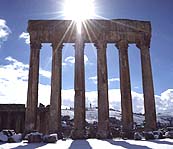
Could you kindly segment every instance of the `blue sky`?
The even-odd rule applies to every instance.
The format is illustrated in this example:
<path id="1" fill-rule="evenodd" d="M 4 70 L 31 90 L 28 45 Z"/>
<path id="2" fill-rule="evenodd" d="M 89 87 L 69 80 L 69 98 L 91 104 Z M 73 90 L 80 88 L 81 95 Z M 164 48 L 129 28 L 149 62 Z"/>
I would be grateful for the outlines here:
<path id="1" fill-rule="evenodd" d="M 11 97 L 17 96 L 19 90 L 13 91 L 16 88 L 19 81 L 24 81 L 24 89 L 22 94 L 26 94 L 27 82 L 27 73 L 30 51 L 29 43 L 26 43 L 27 33 L 27 22 L 31 19 L 63 19 L 62 13 L 63 9 L 63 0 L 1 0 L 0 3 L 0 47 L 0 76 L 1 82 L 0 86 L 1 90 L 0 95 L 0 102 L 4 104 L 7 98 L 9 103 Z M 173 37 L 173 19 L 172 15 L 173 7 L 173 0 L 99 0 L 95 0 L 95 12 L 100 18 L 113 19 L 130 19 L 151 21 L 152 27 L 152 37 L 150 50 L 151 56 L 153 75 L 155 94 L 160 97 L 166 92 L 169 97 L 169 103 L 173 98 L 173 53 L 172 49 Z M 142 80 L 140 60 L 140 51 L 133 45 L 129 45 L 129 57 L 131 81 L 131 87 L 133 92 L 142 96 Z M 72 91 L 74 84 L 73 80 L 74 76 L 74 49 L 72 44 L 65 44 L 63 51 L 63 81 L 62 83 L 64 91 Z M 90 44 L 86 44 L 85 49 L 86 90 L 87 94 L 95 92 L 97 89 L 95 80 L 96 78 L 96 49 Z M 118 51 L 113 44 L 108 44 L 107 53 L 108 72 L 109 80 L 109 88 L 110 92 L 114 90 L 114 91 L 119 89 L 119 74 Z M 51 92 L 46 90 L 46 88 L 50 90 L 51 51 L 51 44 L 43 44 L 41 51 L 40 68 L 42 72 L 40 74 L 40 93 L 41 91 L 41 86 L 44 86 L 43 92 Z M 89 94 L 86 99 L 95 102 L 94 100 L 96 95 Z M 12 82 L 13 74 L 16 75 L 16 79 L 14 83 L 6 84 L 7 83 Z M 7 73 L 11 72 L 11 76 L 8 74 L 1 75 L 2 71 Z M 5 99 L 7 89 L 9 94 L 12 94 Z M 22 99 L 22 103 L 26 103 L 26 99 Z M 21 77 L 26 77 L 24 80 L 20 80 Z M 6 35 L 2 35 L 3 31 L 5 31 Z M 14 71 L 6 71 L 13 68 Z M 13 89 L 10 84 L 14 85 Z M 20 76 L 17 74 L 23 74 Z M 46 97 L 49 97 L 48 93 Z M 116 95 L 119 99 L 119 95 Z M 167 100 L 167 97 L 163 98 Z"/>

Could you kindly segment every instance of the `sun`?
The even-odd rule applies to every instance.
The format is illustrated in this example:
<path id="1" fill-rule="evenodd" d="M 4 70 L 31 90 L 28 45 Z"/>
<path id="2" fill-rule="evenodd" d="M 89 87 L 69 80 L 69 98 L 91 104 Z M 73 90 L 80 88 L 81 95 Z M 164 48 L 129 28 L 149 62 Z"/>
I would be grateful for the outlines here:
<path id="1" fill-rule="evenodd" d="M 65 0 L 64 4 L 64 8 L 63 12 L 66 20 L 67 19 L 74 20 L 77 24 L 77 28 L 78 32 L 80 32 L 81 28 L 82 21 L 83 23 L 86 19 L 90 19 L 94 17 L 95 13 L 94 0 Z"/>

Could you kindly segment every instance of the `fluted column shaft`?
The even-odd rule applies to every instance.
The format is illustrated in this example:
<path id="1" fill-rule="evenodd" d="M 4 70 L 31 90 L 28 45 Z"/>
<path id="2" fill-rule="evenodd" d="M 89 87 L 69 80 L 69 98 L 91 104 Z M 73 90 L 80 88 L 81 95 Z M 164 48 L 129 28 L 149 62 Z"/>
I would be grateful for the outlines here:
<path id="1" fill-rule="evenodd" d="M 119 54 L 119 62 L 120 76 L 120 80 L 121 98 L 121 103 L 122 115 L 122 119 L 123 131 L 128 131 L 132 130 L 133 126 L 133 119 L 132 102 L 131 92 L 130 75 L 129 69 L 128 54 L 128 45 L 127 41 L 121 41 L 117 43 L 116 46 L 118 48 Z"/>
<path id="2" fill-rule="evenodd" d="M 75 86 L 74 84 L 75 91 L 74 108 L 74 125 L 73 138 L 77 139 L 78 138 L 83 138 L 85 133 L 85 78 L 84 61 L 84 42 L 81 34 L 77 34 L 76 40 L 75 43 Z"/>
<path id="3" fill-rule="evenodd" d="M 52 44 L 52 48 L 53 52 L 52 57 L 52 69 L 51 86 L 51 91 L 50 108 L 49 126 L 49 132 L 52 133 L 60 133 L 61 131 L 61 89 L 62 83 L 61 79 L 62 67 L 62 48 L 63 48 L 62 44 L 59 44 L 55 42 L 53 43 Z"/>
<path id="4" fill-rule="evenodd" d="M 100 138 L 105 139 L 103 138 L 108 138 L 110 134 L 109 127 L 109 110 L 108 93 L 108 83 L 107 66 L 107 60 L 106 53 L 107 43 L 104 41 L 99 41 L 99 42 L 95 44 L 95 45 L 97 49 L 97 78 L 98 84 L 97 82 L 98 94 L 98 128 L 97 137 Z"/>
<path id="5" fill-rule="evenodd" d="M 36 130 L 37 112 L 38 96 L 38 92 L 39 74 L 39 61 L 41 45 L 39 42 L 31 42 L 31 47 L 30 60 L 29 73 L 28 84 L 27 101 L 26 113 L 25 120 L 25 130 L 26 132 L 34 130 Z"/>
<path id="6" fill-rule="evenodd" d="M 150 56 L 149 50 L 149 46 L 145 43 L 144 43 L 140 42 L 142 43 L 137 44 L 137 46 L 140 50 L 141 54 L 141 58 L 142 72 L 143 88 L 144 100 L 145 118 L 145 129 L 148 130 L 152 130 L 156 129 L 156 112 L 155 105 L 154 90 L 153 83 L 152 72 Z"/>

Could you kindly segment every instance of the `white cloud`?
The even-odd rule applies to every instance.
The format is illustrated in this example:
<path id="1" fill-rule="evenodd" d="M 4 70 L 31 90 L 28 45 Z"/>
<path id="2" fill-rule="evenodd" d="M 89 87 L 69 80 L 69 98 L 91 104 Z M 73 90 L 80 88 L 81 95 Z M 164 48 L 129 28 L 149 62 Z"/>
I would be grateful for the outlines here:
<path id="1" fill-rule="evenodd" d="M 119 83 L 120 79 L 118 78 L 112 78 L 108 79 L 108 84 L 112 83 L 113 82 L 117 82 L 118 81 Z M 93 83 L 96 84 L 97 84 L 97 76 L 92 76 L 94 77 L 90 77 L 87 79 L 92 80 Z"/>
<path id="2" fill-rule="evenodd" d="M 87 78 L 90 80 L 95 84 L 97 84 L 97 76 L 95 76 Z"/>
<path id="3" fill-rule="evenodd" d="M 68 58 L 67 56 L 62 64 L 64 66 L 70 64 L 74 64 L 75 62 L 75 57 L 73 56 L 69 56 Z M 88 60 L 89 62 L 89 60 L 87 56 L 88 55 L 84 55 L 84 62 L 85 64 L 89 64 Z"/>
<path id="4" fill-rule="evenodd" d="M 139 86 L 134 86 L 134 89 L 139 89 Z"/>
<path id="5" fill-rule="evenodd" d="M 25 103 L 26 101 L 27 89 L 26 91 L 27 85 L 28 67 L 28 65 L 24 65 L 23 63 L 19 62 L 11 57 L 7 57 L 5 60 L 9 62 L 9 64 L 2 66 L 1 64 L 0 69 L 0 84 L 1 92 L 3 95 L 4 96 L 0 96 L 0 103 Z"/>
<path id="6" fill-rule="evenodd" d="M 0 103 L 20 103 L 25 104 L 27 99 L 27 91 L 28 81 L 27 83 L 28 75 L 28 71 L 29 67 L 28 64 L 24 64 L 21 62 L 11 57 L 8 57 L 4 59 L 9 63 L 5 65 L 0 65 Z M 159 95 L 155 95 L 156 107 L 157 113 L 165 113 L 172 114 L 173 100 L 173 89 L 168 89 Z M 120 89 L 110 89 L 109 92 L 109 106 L 116 109 L 120 110 L 121 108 L 121 100 Z M 132 91 L 133 111 L 134 112 L 138 112 L 143 113 L 144 111 L 144 105 L 143 94 L 142 94 Z M 51 89 L 50 85 L 45 85 L 40 83 L 39 86 L 39 102 L 40 102 L 46 105 L 50 103 L 50 93 Z M 62 97 L 63 101 L 62 102 L 64 106 L 74 106 L 74 89 L 70 89 L 66 90 L 62 90 Z M 92 106 L 97 106 L 97 91 L 89 91 L 91 92 L 86 92 L 86 105 L 88 106 L 92 103 Z M 44 76 L 45 77 L 50 78 L 51 74 L 51 73 L 45 70 L 41 69 L 40 70 L 40 75 Z M 96 76 L 92 77 L 90 79 L 97 80 Z M 111 80 L 118 81 L 118 79 L 117 79 L 113 79 Z"/>
<path id="7" fill-rule="evenodd" d="M 11 57 L 6 57 L 5 60 L 9 63 L 6 65 L 0 65 L 0 86 L 1 90 L 0 95 L 0 103 L 19 103 L 26 104 L 27 92 L 28 81 L 27 83 L 28 77 L 29 64 L 24 64 L 15 59 Z M 46 104 L 49 103 L 50 93 L 50 86 L 48 85 L 39 84 L 39 99 L 42 101 L 39 101 Z M 42 75 L 44 77 L 50 78 L 50 72 L 42 69 L 40 69 L 40 75 Z"/>
<path id="8" fill-rule="evenodd" d="M 167 90 L 162 93 L 161 94 L 160 96 L 156 96 L 156 106 L 157 112 L 164 113 L 162 112 L 167 112 L 169 114 L 173 114 L 172 108 L 173 106 L 173 89 L 169 89 Z"/>
<path id="9" fill-rule="evenodd" d="M 2 45 L 4 41 L 6 41 L 8 37 L 11 32 L 9 28 L 6 24 L 6 21 L 2 19 L 0 19 L 0 48 L 1 46 Z"/>
<path id="10" fill-rule="evenodd" d="M 70 57 L 65 58 L 64 62 L 65 60 L 65 64 L 66 63 L 74 64 L 75 62 L 75 58 L 72 56 L 68 56 Z"/>
<path id="11" fill-rule="evenodd" d="M 118 78 L 112 78 L 108 79 L 108 84 L 110 84 L 112 82 L 117 82 L 118 81 L 119 83 L 120 79 Z"/>
<path id="12" fill-rule="evenodd" d="M 66 66 L 67 64 L 68 63 L 62 62 L 62 66 Z"/>
<path id="13" fill-rule="evenodd" d="M 84 63 L 87 64 L 89 59 L 88 59 L 87 55 L 84 55 Z"/>
<path id="14" fill-rule="evenodd" d="M 47 70 L 40 69 L 39 72 L 40 75 L 47 78 L 51 78 L 51 72 L 49 71 L 45 71 Z"/>
<path id="15" fill-rule="evenodd" d="M 22 32 L 19 37 L 21 39 L 25 39 L 25 43 L 28 44 L 30 44 L 30 37 L 29 33 L 23 32 Z"/>

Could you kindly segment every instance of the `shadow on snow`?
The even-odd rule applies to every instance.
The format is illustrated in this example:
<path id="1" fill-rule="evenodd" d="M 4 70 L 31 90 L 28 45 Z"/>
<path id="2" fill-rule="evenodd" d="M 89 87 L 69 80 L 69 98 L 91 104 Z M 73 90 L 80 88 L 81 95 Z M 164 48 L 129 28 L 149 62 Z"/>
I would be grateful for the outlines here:
<path id="1" fill-rule="evenodd" d="M 92 148 L 87 140 L 74 140 L 71 144 L 69 148 L 70 149 L 92 149 Z"/>

